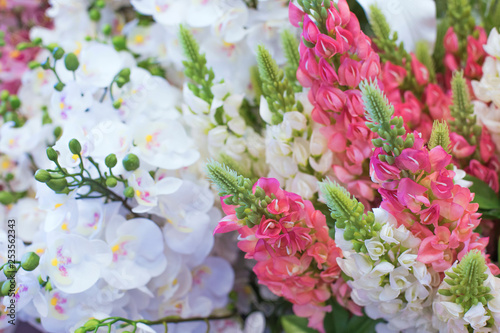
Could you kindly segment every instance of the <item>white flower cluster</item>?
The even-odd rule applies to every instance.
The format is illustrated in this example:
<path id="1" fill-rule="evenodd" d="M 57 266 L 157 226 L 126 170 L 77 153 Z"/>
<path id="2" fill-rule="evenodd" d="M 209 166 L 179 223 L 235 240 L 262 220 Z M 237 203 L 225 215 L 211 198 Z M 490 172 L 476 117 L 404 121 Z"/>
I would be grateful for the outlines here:
<path id="1" fill-rule="evenodd" d="M 242 169 L 257 175 L 265 174 L 267 167 L 264 160 L 265 147 L 263 137 L 250 126 L 249 127 L 239 113 L 244 98 L 244 94 L 232 94 L 228 83 L 215 84 L 211 89 L 214 97 L 211 105 L 197 96 L 185 85 L 183 89 L 184 102 L 183 107 L 183 117 L 190 128 L 190 132 L 202 153 L 203 158 L 221 159 L 222 154 L 235 161 Z M 219 110 L 223 110 L 218 118 L 214 117 Z"/>
<path id="2" fill-rule="evenodd" d="M 482 286 L 490 289 L 490 295 L 494 297 L 485 306 L 480 302 L 473 306 L 466 312 L 462 305 L 451 301 L 451 297 L 438 294 L 434 300 L 433 305 L 434 318 L 433 319 L 433 325 L 438 328 L 440 333 L 466 333 L 470 332 L 469 328 L 472 328 L 474 332 L 499 332 L 500 328 L 498 325 L 500 318 L 500 279 L 492 275 L 489 269 L 485 272 L 488 276 Z M 445 279 L 438 288 L 441 290 L 449 290 L 450 286 Z M 453 273 L 453 269 L 458 265 L 456 263 L 444 273 L 450 272 Z M 489 320 L 493 325 L 487 325 Z"/>
<path id="3" fill-rule="evenodd" d="M 477 100 L 473 101 L 474 107 L 474 111 L 480 124 L 484 125 L 490 132 L 497 147 L 500 147 L 500 94 L 498 94 L 500 87 L 500 35 L 494 27 L 490 33 L 486 45 L 484 45 L 484 49 L 488 55 L 486 57 L 482 68 L 483 74 L 480 81 L 472 81 L 471 84 Z"/>
<path id="4" fill-rule="evenodd" d="M 396 219 L 386 211 L 380 208 L 373 209 L 375 217 L 375 222 L 380 224 L 382 228 L 377 236 L 365 241 L 367 252 L 356 252 L 353 248 L 352 243 L 344 240 L 344 230 L 336 228 L 335 240 L 337 245 L 342 249 L 344 257 L 336 260 L 344 273 L 353 279 L 347 282 L 352 289 L 352 298 L 355 303 L 364 307 L 366 314 L 373 319 L 383 319 L 387 322 L 376 325 L 377 332 L 433 332 L 432 323 L 432 301 L 437 289 L 440 279 L 438 274 L 417 260 L 418 247 L 421 241 L 412 235 L 404 226 L 397 227 Z"/>
<path id="5" fill-rule="evenodd" d="M 205 317 L 227 305 L 229 292 L 233 289 L 234 271 L 226 260 L 211 255 L 214 239 L 212 233 L 220 217 L 220 210 L 213 206 L 215 199 L 207 181 L 198 175 L 201 154 L 186 124 L 191 120 L 180 112 L 182 93 L 162 77 L 154 75 L 137 65 L 141 59 L 132 54 L 139 51 L 131 42 L 128 51 L 116 51 L 108 37 L 99 33 L 106 22 L 119 32 L 125 19 L 112 10 L 127 1 L 112 1 L 101 12 L 102 18 L 98 24 L 89 19 L 88 8 L 90 1 L 52 1 L 48 14 L 54 21 L 54 30 L 33 28 L 32 38 L 41 37 L 45 45 L 55 43 L 78 56 L 79 66 L 75 72 L 65 69 L 64 58 L 56 63 L 54 72 L 40 68 L 25 73 L 19 95 L 22 103 L 19 113 L 27 119 L 23 127 L 7 121 L 0 129 L 0 176 L 13 175 L 9 185 L 13 192 L 28 192 L 28 196 L 7 207 L 1 206 L 0 215 L 1 219 L 13 218 L 19 221 L 17 256 L 32 250 L 41 256 L 40 266 L 33 271 L 20 270 L 17 274 L 16 311 L 19 318 L 50 332 L 73 331 L 91 318 L 101 319 L 112 316 L 154 320 L 164 316 Z M 133 192 L 130 210 L 115 196 L 78 198 L 91 190 L 86 186 L 64 193 L 58 193 L 32 178 L 35 169 L 56 169 L 56 165 L 46 157 L 45 148 L 52 145 L 59 154 L 58 163 L 70 174 L 79 173 L 82 166 L 89 178 L 95 178 L 106 172 L 127 181 Z M 227 126 L 239 141 L 227 143 L 221 150 L 235 158 L 243 154 L 234 150 L 246 140 L 260 140 L 258 136 L 242 125 L 236 114 L 243 96 L 234 94 L 223 100 L 225 85 L 213 87 L 218 102 L 235 121 L 228 118 Z M 171 332 L 198 332 L 207 330 L 204 322 L 168 324 Z M 213 324 L 212 332 L 241 332 L 239 325 L 232 319 Z M 140 29 L 157 30 L 157 24 L 149 27 L 139 26 L 129 27 L 128 38 L 141 45 Z M 128 172 L 121 162 L 131 152 L 139 158 L 141 167 Z M 1 265 L 7 261 L 7 235 L 5 230 L 0 230 Z M 115 80 L 123 69 L 129 69 L 130 80 L 120 88 Z M 76 138 L 81 144 L 81 159 L 69 149 L 69 142 Z M 109 170 L 105 167 L 105 159 L 112 152 L 119 162 Z M 120 182 L 111 191 L 123 198 L 124 184 Z M 45 49 L 37 56 L 40 63 L 53 56 Z M 256 14 L 253 32 L 266 23 Z M 1 315 L 0 329 L 8 325 L 9 316 Z M 145 8 L 147 1 L 132 1 L 138 9 Z M 53 88 L 59 80 L 65 83 L 60 92 Z M 178 45 L 169 47 L 169 52 L 181 52 Z M 161 53 L 156 49 L 149 51 L 157 57 Z M 3 299 L 4 306 L 9 305 L 9 297 Z M 88 41 L 85 36 L 93 36 L 95 40 Z M 202 18 L 213 17 L 203 12 Z M 154 38 L 163 37 L 161 32 Z M 262 330 L 262 323 L 256 331 Z"/>
<path id="6" fill-rule="evenodd" d="M 206 53 L 209 67 L 213 68 L 216 75 L 216 81 L 221 79 L 228 80 L 236 93 L 246 92 L 249 87 L 250 77 L 250 67 L 256 64 L 254 52 L 257 46 L 261 44 L 265 46 L 279 63 L 283 63 L 284 56 L 280 46 L 280 33 L 288 24 L 288 1 L 280 0 L 267 1 L 263 0 L 254 0 L 258 9 L 251 8 L 242 0 L 207 0 L 203 1 L 195 0 L 132 0 L 131 3 L 139 13 L 152 16 L 156 23 L 145 28 L 139 25 L 137 21 L 132 21 L 127 27 L 129 46 L 133 51 L 143 55 L 159 57 L 165 65 L 173 65 L 181 70 L 184 58 L 179 47 L 178 32 L 179 24 L 183 24 L 192 29 L 199 41 L 203 41 L 201 45 L 202 50 Z"/>
<path id="7" fill-rule="evenodd" d="M 320 125 L 312 121 L 310 115 L 313 107 L 308 100 L 306 92 L 296 93 L 296 99 L 303 105 L 303 111 L 292 111 L 284 113 L 282 122 L 277 125 L 266 125 L 266 160 L 270 168 L 269 177 L 278 179 L 284 186 L 286 190 L 297 194 L 310 201 L 318 191 L 318 181 L 324 178 L 331 170 L 333 158 L 333 152 L 328 149 L 326 139 L 319 131 Z M 261 96 L 260 113 L 263 119 L 271 124 L 271 114 L 266 99 Z"/>

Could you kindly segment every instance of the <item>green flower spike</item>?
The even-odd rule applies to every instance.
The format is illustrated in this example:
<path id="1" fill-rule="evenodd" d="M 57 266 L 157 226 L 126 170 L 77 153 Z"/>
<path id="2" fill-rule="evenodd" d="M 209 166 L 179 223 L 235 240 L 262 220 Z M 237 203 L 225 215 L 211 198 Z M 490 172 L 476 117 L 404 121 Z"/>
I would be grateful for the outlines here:
<path id="1" fill-rule="evenodd" d="M 301 92 L 302 88 L 297 79 L 296 75 L 299 65 L 300 59 L 299 50 L 299 42 L 292 33 L 288 30 L 284 30 L 281 35 L 282 43 L 285 56 L 287 60 L 287 65 L 285 68 L 285 74 L 288 79 L 292 84 L 295 92 Z"/>
<path id="2" fill-rule="evenodd" d="M 268 103 L 269 109 L 272 115 L 272 124 L 275 125 L 281 123 L 283 119 L 283 113 L 295 110 L 295 99 L 293 86 L 288 79 L 284 76 L 284 72 L 279 68 L 276 62 L 272 57 L 268 50 L 260 44 L 257 49 L 257 60 L 260 77 L 262 81 L 262 92 Z"/>
<path id="3" fill-rule="evenodd" d="M 461 305 L 464 309 L 464 313 L 468 311 L 472 306 L 480 303 L 486 306 L 488 301 L 494 298 L 490 293 L 490 288 L 485 286 L 484 283 L 488 276 L 486 273 L 487 266 L 484 256 L 477 250 L 472 250 L 465 255 L 457 266 L 450 271 L 445 273 L 447 277 L 443 280 L 450 286 L 450 289 L 439 289 L 438 291 L 441 295 L 451 297 L 450 301 Z"/>
<path id="4" fill-rule="evenodd" d="M 463 72 L 455 72 L 451 82 L 453 103 L 450 107 L 451 116 L 455 119 L 449 123 L 452 131 L 461 135 L 472 145 L 477 145 L 479 136 L 480 136 L 482 128 L 476 124 L 476 117 L 474 114 L 474 107 L 470 101 L 467 83 L 463 76 Z"/>
<path id="5" fill-rule="evenodd" d="M 344 236 L 345 240 L 353 242 L 354 249 L 358 252 L 366 252 L 366 248 L 363 241 L 369 239 L 376 237 L 381 228 L 380 224 L 375 222 L 374 214 L 372 212 L 364 213 L 364 205 L 356 200 L 346 189 L 336 183 L 326 180 L 319 184 L 321 193 L 324 195 L 326 202 L 331 212 L 331 216 L 336 220 L 335 226 L 340 229 L 344 229 Z"/>
<path id="6" fill-rule="evenodd" d="M 252 192 L 253 185 L 250 179 L 246 178 L 224 165 L 216 161 L 209 161 L 206 166 L 206 172 L 208 176 L 215 185 L 219 192 L 219 196 L 229 196 L 223 200 L 225 204 L 239 206 L 235 209 L 237 218 L 246 222 L 249 227 L 253 227 L 255 224 L 259 224 L 263 215 L 269 218 L 275 218 L 275 216 L 267 211 L 266 206 L 275 198 L 267 196 L 263 190 L 259 187 L 256 188 L 255 193 Z"/>
<path id="7" fill-rule="evenodd" d="M 183 62 L 185 69 L 185 75 L 194 82 L 187 83 L 189 88 L 197 97 L 204 99 L 207 103 L 211 104 L 214 96 L 211 90 L 215 76 L 213 70 L 205 65 L 207 62 L 205 54 L 200 53 L 199 45 L 190 31 L 181 25 L 179 31 L 179 38 L 185 55 L 188 60 Z"/>
<path id="8" fill-rule="evenodd" d="M 369 82 L 365 80 L 360 84 L 365 108 L 367 121 L 366 124 L 371 131 L 378 134 L 379 138 L 371 140 L 375 147 L 382 147 L 387 155 L 379 154 L 380 161 L 385 161 L 390 164 L 394 164 L 395 157 L 399 156 L 404 148 L 408 148 L 413 146 L 414 140 L 413 134 L 408 134 L 404 140 L 403 137 L 406 133 L 403 123 L 403 117 L 392 117 L 394 113 L 394 107 L 390 104 L 385 96 L 377 86 L 377 81 Z"/>
<path id="9" fill-rule="evenodd" d="M 435 120 L 433 124 L 431 136 L 429 140 L 428 147 L 430 149 L 440 146 L 448 153 L 452 152 L 451 151 L 451 145 L 448 126 L 446 121 Z"/>
<path id="10" fill-rule="evenodd" d="M 471 35 L 477 38 L 477 34 L 473 33 L 476 25 L 475 19 L 472 14 L 471 1 L 467 0 L 447 0 L 446 20 L 448 23 L 452 27 L 458 38 L 459 49 L 458 54 L 460 58 L 464 63 L 467 58 L 467 37 Z"/>

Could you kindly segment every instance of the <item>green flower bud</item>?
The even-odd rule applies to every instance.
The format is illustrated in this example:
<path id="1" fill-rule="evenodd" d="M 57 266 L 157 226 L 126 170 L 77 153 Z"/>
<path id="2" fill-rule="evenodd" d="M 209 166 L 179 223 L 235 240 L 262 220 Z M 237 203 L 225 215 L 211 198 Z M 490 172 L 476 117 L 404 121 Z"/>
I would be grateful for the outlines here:
<path id="1" fill-rule="evenodd" d="M 140 161 L 138 157 L 134 154 L 129 154 L 127 155 L 126 155 L 122 162 L 123 166 L 124 166 L 125 170 L 129 171 L 133 171 L 139 168 L 140 164 Z"/>
<path id="2" fill-rule="evenodd" d="M 48 58 L 43 62 L 41 64 L 42 69 L 46 70 L 50 69 L 50 59 Z"/>
<path id="3" fill-rule="evenodd" d="M 12 194 L 12 193 L 5 191 L 0 191 L 0 203 L 4 205 L 8 205 L 14 202 L 14 197 Z"/>
<path id="4" fill-rule="evenodd" d="M 68 69 L 70 71 L 75 71 L 79 66 L 79 61 L 77 57 L 74 53 L 68 53 L 65 57 L 64 62 L 66 69 Z"/>
<path id="5" fill-rule="evenodd" d="M 29 69 L 31 69 L 32 70 L 37 68 L 41 66 L 41 64 L 39 62 L 35 61 L 30 61 L 28 64 Z"/>
<path id="6" fill-rule="evenodd" d="M 117 159 L 115 154 L 109 154 L 105 159 L 105 165 L 109 168 L 113 168 L 117 163 Z"/>
<path id="7" fill-rule="evenodd" d="M 92 21 L 99 21 L 101 17 L 101 14 L 99 10 L 95 8 L 92 8 L 89 12 L 89 16 Z"/>
<path id="8" fill-rule="evenodd" d="M 111 34 L 112 30 L 112 28 L 110 24 L 105 24 L 103 28 L 102 29 L 103 34 L 107 36 L 109 36 Z"/>
<path id="9" fill-rule="evenodd" d="M 112 106 L 116 109 L 119 109 L 120 108 L 122 103 L 121 100 L 115 100 L 112 105 L 114 105 Z"/>
<path id="10" fill-rule="evenodd" d="M 120 76 L 120 78 L 119 76 L 116 80 L 116 82 L 119 88 L 124 87 L 122 86 L 128 82 L 125 78 Z"/>
<path id="11" fill-rule="evenodd" d="M 96 319 L 90 319 L 83 325 L 84 329 L 88 331 L 92 331 L 96 329 L 98 326 L 100 322 Z"/>
<path id="12" fill-rule="evenodd" d="M 113 45 L 117 51 L 125 50 L 126 48 L 126 40 L 125 36 L 114 36 L 112 40 Z"/>
<path id="13" fill-rule="evenodd" d="M 3 267 L 3 271 L 4 275 L 8 278 L 14 277 L 16 275 L 17 271 L 16 267 L 13 265 L 8 264 Z"/>
<path id="14" fill-rule="evenodd" d="M 71 139 L 69 142 L 69 148 L 71 152 L 71 153 L 79 155 L 81 151 L 81 145 L 77 139 Z"/>
<path id="15" fill-rule="evenodd" d="M 37 268 L 39 264 L 40 258 L 36 253 L 32 252 L 27 252 L 22 256 L 21 261 L 21 267 L 26 271 L 32 271 Z"/>
<path id="16" fill-rule="evenodd" d="M 9 173 L 6 174 L 5 179 L 7 181 L 12 181 L 14 179 L 14 175 L 13 174 L 9 172 Z"/>
<path id="17" fill-rule="evenodd" d="M 56 43 L 50 43 L 46 48 L 51 52 L 53 52 L 54 49 L 60 46 Z"/>
<path id="18" fill-rule="evenodd" d="M 40 182 L 45 183 L 51 180 L 51 175 L 47 171 L 43 169 L 39 169 L 35 174 L 35 179 Z"/>
<path id="19" fill-rule="evenodd" d="M 21 103 L 21 102 L 17 95 L 10 95 L 9 100 L 10 104 L 13 109 L 16 109 L 20 107 Z"/>
<path id="20" fill-rule="evenodd" d="M 124 192 L 123 193 L 125 197 L 130 198 L 134 197 L 134 190 L 133 188 L 129 186 L 130 187 L 125 188 Z"/>
<path id="21" fill-rule="evenodd" d="M 98 0 L 95 2 L 95 6 L 102 9 L 103 8 L 105 7 L 105 1 L 103 0 Z"/>
<path id="22" fill-rule="evenodd" d="M 65 86 L 64 83 L 60 82 L 58 82 L 58 83 L 54 85 L 54 89 L 57 91 L 59 91 L 59 92 L 63 90 L 64 86 Z"/>
<path id="23" fill-rule="evenodd" d="M 67 181 L 65 178 L 61 178 L 59 179 L 51 179 L 51 180 L 47 182 L 47 186 L 56 192 L 60 192 L 64 190 L 67 186 Z"/>
<path id="24" fill-rule="evenodd" d="M 62 134 L 62 128 L 59 126 L 54 129 L 53 133 L 57 140 Z"/>
<path id="25" fill-rule="evenodd" d="M 63 57 L 65 52 L 63 51 L 65 50 L 60 47 L 56 47 L 52 52 L 53 57 L 58 60 L 62 58 Z"/>
<path id="26" fill-rule="evenodd" d="M 116 186 L 117 184 L 117 180 L 114 178 L 111 177 L 106 179 L 106 185 L 111 188 Z"/>
<path id="27" fill-rule="evenodd" d="M 128 81 L 129 81 L 131 72 L 129 68 L 125 68 L 123 69 L 119 72 L 119 76 L 124 78 Z"/>
<path id="28" fill-rule="evenodd" d="M 0 94 L 0 100 L 5 101 L 7 100 L 10 95 L 9 91 L 7 90 L 2 90 Z"/>
<path id="29" fill-rule="evenodd" d="M 75 333 L 85 333 L 86 331 L 83 327 L 79 327 L 79 328 L 75 330 Z"/>
<path id="30" fill-rule="evenodd" d="M 31 46 L 30 43 L 24 42 L 22 42 L 18 44 L 17 43 L 16 48 L 17 50 L 21 51 L 25 50 Z"/>
<path id="31" fill-rule="evenodd" d="M 15 280 L 6 280 L 8 281 L 4 281 L 2 285 L 0 290 L 0 294 L 3 296 L 6 296 L 10 294 L 11 290 L 14 291 L 15 287 Z M 10 286 L 13 285 L 12 287 Z"/>
<path id="32" fill-rule="evenodd" d="M 32 43 L 36 45 L 40 45 L 42 43 L 42 39 L 39 37 L 37 37 L 33 39 L 32 42 Z"/>

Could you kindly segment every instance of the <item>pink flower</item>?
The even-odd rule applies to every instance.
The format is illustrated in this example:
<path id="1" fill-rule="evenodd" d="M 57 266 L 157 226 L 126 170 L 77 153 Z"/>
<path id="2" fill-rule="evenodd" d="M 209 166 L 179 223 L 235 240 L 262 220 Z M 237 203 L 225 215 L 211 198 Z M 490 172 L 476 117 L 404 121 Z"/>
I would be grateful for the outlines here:
<path id="1" fill-rule="evenodd" d="M 429 151 L 429 160 L 433 171 L 439 171 L 448 166 L 451 162 L 452 157 L 441 146 L 437 146 Z M 446 148 L 448 147 L 443 147 Z"/>
<path id="2" fill-rule="evenodd" d="M 468 143 L 465 138 L 458 134 L 454 132 L 450 132 L 450 138 L 452 146 L 452 150 L 453 156 L 454 156 L 459 159 L 468 157 L 473 154 L 477 146 L 473 146 Z"/>
<path id="3" fill-rule="evenodd" d="M 326 26 L 327 30 L 329 33 L 333 33 L 336 27 L 342 24 L 340 15 L 335 6 L 331 6 L 328 10 L 328 16 L 326 22 Z"/>
<path id="4" fill-rule="evenodd" d="M 364 105 L 362 99 L 362 95 L 360 91 L 356 89 L 357 90 L 353 89 L 351 90 L 347 90 L 344 92 L 347 96 L 347 108 L 350 114 L 354 117 L 358 117 L 363 116 L 365 112 L 364 107 Z M 362 126 L 359 126 L 367 130 L 366 125 L 362 124 Z"/>
<path id="5" fill-rule="evenodd" d="M 485 126 L 483 126 L 480 138 L 479 146 L 481 159 L 485 162 L 488 162 L 491 158 L 495 152 L 496 148 L 494 143 L 488 130 Z"/>
<path id="6" fill-rule="evenodd" d="M 338 41 L 324 34 L 319 34 L 315 48 L 316 54 L 321 57 L 328 59 L 338 53 L 342 51 L 342 44 Z"/>
<path id="7" fill-rule="evenodd" d="M 319 62 L 319 68 L 320 76 L 322 80 L 330 85 L 334 85 L 339 79 L 335 70 L 335 68 L 333 64 L 329 64 L 327 60 L 323 58 L 321 58 Z"/>
<path id="8" fill-rule="evenodd" d="M 293 309 L 295 314 L 301 317 L 305 317 L 309 319 L 308 327 L 318 330 L 321 333 L 326 333 L 323 325 L 323 321 L 326 313 L 332 311 L 331 306 L 319 306 L 312 304 L 298 305 L 294 304 Z"/>
<path id="9" fill-rule="evenodd" d="M 361 81 L 360 72 L 360 68 L 361 66 L 359 62 L 346 57 L 341 63 L 338 70 L 339 78 L 339 83 L 342 85 L 352 87 L 357 87 Z"/>
<path id="10" fill-rule="evenodd" d="M 361 67 L 361 75 L 362 79 L 375 79 L 379 75 L 381 71 L 380 60 L 379 55 L 374 52 L 372 52 L 365 60 Z"/>
<path id="11" fill-rule="evenodd" d="M 465 171 L 466 171 L 473 176 L 487 183 L 495 192 L 499 192 L 498 174 L 496 170 L 488 168 L 488 167 L 483 165 L 478 161 L 474 159 L 470 163 L 468 167 Z"/>
<path id="12" fill-rule="evenodd" d="M 299 24 L 304 18 L 305 13 L 291 2 L 289 2 L 289 20 L 291 24 L 295 27 L 299 27 Z"/>
<path id="13" fill-rule="evenodd" d="M 381 183 L 385 182 L 389 180 L 394 180 L 399 179 L 400 170 L 397 166 L 391 165 L 385 162 L 380 161 L 378 157 L 379 153 L 383 150 L 380 148 L 376 148 L 374 154 L 370 160 L 370 174 L 373 181 L 377 183 Z"/>
<path id="14" fill-rule="evenodd" d="M 338 53 L 343 53 L 347 52 L 350 48 L 354 41 L 353 37 L 350 31 L 343 28 L 339 26 L 338 26 L 336 27 L 335 28 L 335 39 L 341 44 L 342 48 L 340 52 Z"/>
<path id="15" fill-rule="evenodd" d="M 342 110 L 346 102 L 346 95 L 340 89 L 332 87 L 325 85 L 321 85 L 316 94 L 316 99 L 317 103 L 321 106 L 323 110 L 328 111 L 333 111 L 338 112 Z"/>
<path id="16" fill-rule="evenodd" d="M 455 175 L 454 171 L 444 169 L 440 172 L 434 174 L 438 177 L 433 181 L 431 181 L 431 188 L 433 195 L 440 199 L 449 199 L 452 195 L 452 190 L 454 186 L 453 178 Z"/>
<path id="17" fill-rule="evenodd" d="M 424 263 L 431 263 L 434 261 L 440 260 L 444 258 L 444 251 L 449 248 L 449 244 L 448 244 L 451 234 L 448 228 L 442 226 L 438 226 L 435 230 L 435 236 L 425 238 L 422 241 L 419 248 L 417 260 L 418 260 Z"/>
<path id="18" fill-rule="evenodd" d="M 281 232 L 282 228 L 280 223 L 279 222 L 272 219 L 267 219 L 263 216 L 256 232 L 255 235 L 258 238 L 277 238 L 278 236 Z"/>
<path id="19" fill-rule="evenodd" d="M 482 75 L 482 66 L 476 62 L 469 58 L 466 63 L 464 73 L 467 78 L 474 79 L 480 79 Z"/>
<path id="20" fill-rule="evenodd" d="M 399 66 L 395 65 L 388 61 L 384 65 L 382 73 L 384 85 L 385 85 L 386 89 L 393 89 L 399 87 L 403 83 L 407 73 L 404 67 Z"/>
<path id="21" fill-rule="evenodd" d="M 319 29 L 318 28 L 308 15 L 304 16 L 303 26 L 303 30 L 302 34 L 305 40 L 306 40 L 312 43 L 316 43 L 318 41 L 318 37 L 320 33 Z"/>
<path id="22" fill-rule="evenodd" d="M 351 13 L 348 5 L 346 0 L 339 0 L 337 4 L 342 22 L 342 25 L 345 25 L 349 23 L 351 17 Z"/>
<path id="23" fill-rule="evenodd" d="M 420 217 L 420 223 L 424 225 L 433 225 L 434 227 L 438 227 L 438 224 L 440 216 L 440 209 L 439 205 L 435 204 L 433 204 L 428 208 L 420 211 L 419 215 Z"/>
<path id="24" fill-rule="evenodd" d="M 409 170 L 413 173 L 415 173 L 419 170 L 424 170 L 428 172 L 430 171 L 430 166 L 429 157 L 427 151 L 409 148 L 408 149 L 404 149 L 398 157 L 396 157 L 396 166 L 401 169 Z"/>
<path id="25" fill-rule="evenodd" d="M 397 191 L 397 196 L 400 203 L 406 206 L 414 213 L 418 213 L 421 209 L 421 204 L 429 205 L 430 203 L 428 199 L 425 195 L 427 188 L 419 184 L 408 178 L 404 178 L 400 180 L 399 185 Z"/>
<path id="26" fill-rule="evenodd" d="M 411 53 L 411 67 L 416 79 L 417 83 L 420 85 L 424 85 L 428 83 L 429 81 L 429 72 L 427 68 L 416 58 L 415 54 Z"/>
<path id="27" fill-rule="evenodd" d="M 449 27 L 444 37 L 443 41 L 444 47 L 446 51 L 453 54 L 457 52 L 459 47 L 458 38 L 452 27 Z"/>
<path id="28" fill-rule="evenodd" d="M 472 36 L 468 36 L 467 39 L 467 48 L 468 60 L 470 60 L 473 62 L 477 62 L 481 59 L 486 55 L 486 53 L 483 48 L 484 43 L 476 39 Z"/>
<path id="29" fill-rule="evenodd" d="M 459 66 L 458 62 L 454 55 L 450 54 L 446 54 L 443 61 L 446 67 L 451 72 L 458 70 Z"/>

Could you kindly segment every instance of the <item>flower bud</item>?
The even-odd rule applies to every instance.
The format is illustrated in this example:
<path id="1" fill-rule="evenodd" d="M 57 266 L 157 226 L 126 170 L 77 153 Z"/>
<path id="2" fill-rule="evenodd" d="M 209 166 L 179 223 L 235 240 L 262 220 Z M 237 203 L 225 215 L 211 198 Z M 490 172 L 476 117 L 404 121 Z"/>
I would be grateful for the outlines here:
<path id="1" fill-rule="evenodd" d="M 118 109 L 120 108 L 122 103 L 121 100 L 115 100 L 112 105 L 114 107 L 112 108 Z"/>
<path id="2" fill-rule="evenodd" d="M 32 252 L 27 252 L 22 256 L 21 261 L 21 267 L 26 271 L 32 271 L 37 268 L 39 264 L 40 258 L 36 253 Z"/>
<path id="3" fill-rule="evenodd" d="M 103 34 L 107 36 L 109 36 L 111 34 L 112 30 L 112 28 L 110 24 L 105 24 L 102 29 Z"/>
<path id="4" fill-rule="evenodd" d="M 58 83 L 54 85 L 54 89 L 57 91 L 59 91 L 59 92 L 63 90 L 64 86 L 65 86 L 64 83 L 60 82 L 58 82 Z"/>
<path id="5" fill-rule="evenodd" d="M 9 97 L 9 101 L 12 108 L 15 109 L 19 108 L 21 104 L 21 102 L 17 95 L 10 95 Z"/>
<path id="6" fill-rule="evenodd" d="M 117 184 L 117 180 L 114 178 L 111 177 L 106 179 L 106 185 L 111 188 L 116 186 Z"/>
<path id="7" fill-rule="evenodd" d="M 96 329 L 99 324 L 99 321 L 96 319 L 90 319 L 83 325 L 84 329 L 88 331 L 92 331 Z"/>
<path id="8" fill-rule="evenodd" d="M 51 52 L 53 52 L 53 50 L 58 47 L 60 46 L 56 43 L 51 43 L 49 44 L 48 44 L 46 48 Z"/>
<path id="9" fill-rule="evenodd" d="M 75 333 L 85 333 L 86 331 L 83 327 L 79 327 L 79 328 L 75 330 Z"/>
<path id="10" fill-rule="evenodd" d="M 70 70 L 71 71 L 75 71 L 79 66 L 79 61 L 77 57 L 74 53 L 68 53 L 65 57 L 64 61 L 66 69 Z"/>
<path id="11" fill-rule="evenodd" d="M 103 0 L 98 0 L 95 2 L 95 6 L 102 9 L 103 8 L 105 7 L 105 1 Z"/>
<path id="12" fill-rule="evenodd" d="M 42 43 L 42 39 L 39 37 L 37 37 L 33 39 L 32 42 L 32 43 L 36 45 L 40 45 Z"/>
<path id="13" fill-rule="evenodd" d="M 42 69 L 48 70 L 50 67 L 50 59 L 48 58 L 43 62 L 41 64 Z"/>
<path id="14" fill-rule="evenodd" d="M 8 205 L 10 204 L 14 201 L 14 197 L 10 192 L 4 191 L 0 191 L 0 203 L 4 205 Z"/>
<path id="15" fill-rule="evenodd" d="M 125 197 L 130 198 L 134 197 L 134 190 L 133 188 L 129 186 L 130 187 L 125 188 L 124 192 L 123 193 Z"/>
<path id="16" fill-rule="evenodd" d="M 28 64 L 29 69 L 31 69 L 32 70 L 37 68 L 41 66 L 41 64 L 39 62 L 35 61 L 30 61 Z"/>
<path id="17" fill-rule="evenodd" d="M 133 171 L 139 168 L 140 164 L 140 161 L 138 157 L 134 154 L 129 154 L 127 155 L 126 155 L 122 162 L 123 166 L 124 166 L 125 170 L 129 171 Z"/>
<path id="18" fill-rule="evenodd" d="M 11 290 L 14 291 L 15 287 L 15 280 L 6 280 L 8 281 L 4 281 L 2 285 L 0 290 L 0 294 L 3 296 L 6 296 L 10 294 Z M 14 285 L 11 287 L 12 283 Z"/>
<path id="19" fill-rule="evenodd" d="M 109 168 L 113 168 L 117 163 L 117 159 L 115 154 L 109 154 L 105 159 L 105 165 Z"/>
<path id="20" fill-rule="evenodd" d="M 10 94 L 8 90 L 2 90 L 2 92 L 0 94 L 0 100 L 5 101 L 7 100 Z"/>
<path id="21" fill-rule="evenodd" d="M 89 12 L 89 16 L 92 21 L 99 21 L 101 17 L 101 14 L 99 10 L 95 8 L 92 8 Z"/>
<path id="22" fill-rule="evenodd" d="M 53 132 L 54 135 L 56 139 L 60 139 L 59 138 L 62 134 L 62 128 L 59 126 L 55 128 Z"/>
<path id="23" fill-rule="evenodd" d="M 5 265 L 3 269 L 3 272 L 6 277 L 9 278 L 14 277 L 17 272 L 17 270 L 15 266 L 11 264 L 7 264 L 9 265 Z"/>
<path id="24" fill-rule="evenodd" d="M 116 81 L 117 84 L 120 88 L 128 82 L 124 77 L 121 76 L 117 78 Z"/>
<path id="25" fill-rule="evenodd" d="M 17 50 L 21 51 L 25 50 L 30 47 L 30 43 L 24 42 L 22 42 L 18 44 L 17 43 L 16 48 Z"/>
<path id="26" fill-rule="evenodd" d="M 47 171 L 43 169 L 39 169 L 35 174 L 35 179 L 40 182 L 45 183 L 51 180 L 51 175 Z"/>
<path id="27" fill-rule="evenodd" d="M 60 59 L 63 57 L 65 52 L 64 51 L 61 47 L 56 47 L 52 52 L 53 55 L 55 59 L 59 60 Z"/>
<path id="28" fill-rule="evenodd" d="M 125 50 L 126 48 L 126 40 L 125 36 L 114 36 L 112 40 L 113 45 L 117 51 Z"/>
<path id="29" fill-rule="evenodd" d="M 51 179 L 51 180 L 47 182 L 47 186 L 56 192 L 60 192 L 64 190 L 67 186 L 67 180 L 64 178 L 60 178 L 62 179 Z"/>
<path id="30" fill-rule="evenodd" d="M 122 69 L 119 73 L 119 76 L 124 78 L 128 81 L 129 81 L 131 72 L 130 69 L 131 68 L 126 68 Z"/>
<path id="31" fill-rule="evenodd" d="M 71 153 L 79 155 L 81 151 L 81 145 L 77 139 L 73 139 L 69 141 L 69 148 L 71 152 Z"/>
<path id="32" fill-rule="evenodd" d="M 12 181 L 14 179 L 14 175 L 13 174 L 9 172 L 9 173 L 6 174 L 5 179 L 7 181 Z"/>

